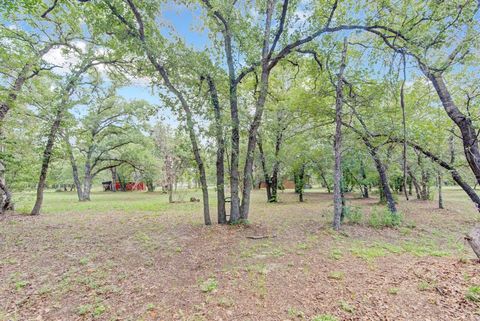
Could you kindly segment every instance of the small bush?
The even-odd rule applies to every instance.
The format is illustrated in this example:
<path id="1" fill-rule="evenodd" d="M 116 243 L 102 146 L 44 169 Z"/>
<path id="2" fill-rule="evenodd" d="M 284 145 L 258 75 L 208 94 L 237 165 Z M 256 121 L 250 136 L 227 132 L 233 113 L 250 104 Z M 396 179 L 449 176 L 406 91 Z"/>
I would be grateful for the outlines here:
<path id="1" fill-rule="evenodd" d="M 400 225 L 402 221 L 401 213 L 396 213 L 396 214 L 391 212 L 387 209 L 382 209 L 374 208 L 372 211 L 368 222 L 371 227 L 375 228 L 396 227 Z"/>
<path id="2" fill-rule="evenodd" d="M 360 207 L 356 206 L 346 206 L 344 210 L 345 210 L 345 219 L 346 219 L 348 223 L 355 224 L 360 224 L 362 220 L 363 216 L 363 212 L 361 211 Z"/>

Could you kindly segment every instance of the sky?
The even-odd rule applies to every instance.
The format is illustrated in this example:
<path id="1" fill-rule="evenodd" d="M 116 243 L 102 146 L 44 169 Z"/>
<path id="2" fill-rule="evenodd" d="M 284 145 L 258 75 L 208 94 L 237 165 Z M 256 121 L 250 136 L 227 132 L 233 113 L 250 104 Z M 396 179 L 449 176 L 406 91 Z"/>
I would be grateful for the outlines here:
<path id="1" fill-rule="evenodd" d="M 168 38 L 172 37 L 170 30 L 175 30 L 177 36 L 181 37 L 186 44 L 196 50 L 203 50 L 211 44 L 206 31 L 200 32 L 201 22 L 199 17 L 201 13 L 198 8 L 188 8 L 172 3 L 168 3 L 161 11 L 160 23 L 167 26 L 161 28 L 163 34 Z M 143 81 L 138 81 L 137 83 L 127 86 L 122 87 L 117 93 L 127 99 L 143 99 L 153 104 L 162 106 L 159 96 L 154 93 L 149 85 Z M 175 117 L 169 109 L 161 107 L 159 111 L 165 122 L 171 125 L 177 125 L 178 123 Z"/>

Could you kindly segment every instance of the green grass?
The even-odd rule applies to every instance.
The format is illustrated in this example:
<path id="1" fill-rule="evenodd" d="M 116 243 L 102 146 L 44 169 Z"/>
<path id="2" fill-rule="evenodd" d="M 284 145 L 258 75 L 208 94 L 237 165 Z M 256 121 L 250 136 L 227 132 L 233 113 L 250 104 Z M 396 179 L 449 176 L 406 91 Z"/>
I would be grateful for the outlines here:
<path id="1" fill-rule="evenodd" d="M 466 296 L 467 299 L 474 302 L 480 302 L 480 286 L 470 286 L 468 290 Z"/>
<path id="2" fill-rule="evenodd" d="M 78 200 L 76 192 L 56 192 L 49 190 L 45 192 L 45 201 L 42 208 L 42 213 L 52 214 L 65 213 L 86 212 L 90 213 L 107 212 L 162 212 L 174 210 L 181 212 L 191 212 L 193 210 L 202 208 L 201 202 L 192 203 L 188 200 L 192 196 L 199 198 L 201 196 L 200 192 L 195 190 L 183 191 L 177 193 L 175 199 L 177 202 L 173 204 L 168 203 L 168 196 L 159 192 L 150 193 L 144 192 L 108 192 L 96 191 L 92 193 L 90 202 L 78 202 Z M 33 206 L 35 197 L 34 192 L 23 192 L 21 193 L 14 193 L 14 199 L 18 213 L 29 213 Z"/>

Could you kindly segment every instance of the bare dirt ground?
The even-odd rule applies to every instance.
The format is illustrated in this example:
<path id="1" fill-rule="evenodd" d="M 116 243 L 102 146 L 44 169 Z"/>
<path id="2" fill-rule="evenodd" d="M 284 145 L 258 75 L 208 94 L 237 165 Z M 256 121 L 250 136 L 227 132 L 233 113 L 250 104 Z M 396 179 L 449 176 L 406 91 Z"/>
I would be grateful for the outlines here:
<path id="1" fill-rule="evenodd" d="M 400 228 L 375 229 L 367 226 L 368 214 L 378 199 L 361 200 L 349 195 L 348 205 L 359 207 L 365 214 L 364 223 L 359 225 L 345 225 L 340 234 L 331 230 L 331 194 L 307 192 L 305 203 L 298 203 L 295 194 L 287 192 L 281 195 L 281 204 L 265 204 L 263 191 L 254 191 L 250 226 L 202 226 L 201 204 L 181 203 L 166 206 L 167 196 L 155 193 L 108 194 L 115 206 L 108 210 L 99 202 L 107 201 L 100 193 L 94 195 L 88 209 L 78 210 L 73 194 L 62 200 L 66 205 L 60 212 L 54 208 L 60 201 L 47 194 L 47 213 L 38 217 L 10 215 L 0 223 L 0 320 L 293 320 L 480 320 L 480 303 L 469 294 L 472 288 L 480 285 L 480 266 L 462 236 L 478 222 L 479 218 L 473 207 L 456 191 L 447 191 L 446 210 L 438 210 L 434 201 L 400 201 L 399 207 L 404 216 L 404 222 Z M 154 200 L 159 204 L 145 207 L 137 211 L 130 209 L 127 203 L 137 195 L 145 201 Z M 251 239 L 252 236 L 270 236 L 263 239 Z"/>

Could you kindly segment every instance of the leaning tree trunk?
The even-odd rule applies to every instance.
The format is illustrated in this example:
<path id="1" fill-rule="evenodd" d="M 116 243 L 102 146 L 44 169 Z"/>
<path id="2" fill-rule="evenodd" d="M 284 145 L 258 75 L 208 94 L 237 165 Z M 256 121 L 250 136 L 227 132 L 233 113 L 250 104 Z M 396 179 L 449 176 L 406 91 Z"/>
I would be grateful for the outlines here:
<path id="1" fill-rule="evenodd" d="M 46 145 L 44 151 L 42 159 L 42 165 L 41 169 L 38 183 L 37 187 L 36 200 L 35 204 L 31 212 L 31 215 L 39 215 L 42 206 L 43 200 L 44 192 L 48 170 L 53 149 L 55 141 L 63 116 L 63 103 L 57 109 L 56 115 L 49 132 Z"/>
<path id="2" fill-rule="evenodd" d="M 377 148 L 369 148 L 370 153 L 373 159 L 378 173 L 380 178 L 380 183 L 382 190 L 384 196 L 387 202 L 387 207 L 391 213 L 396 214 L 397 212 L 396 206 L 393 197 L 390 187 L 388 183 L 388 177 L 384 166 L 379 157 L 377 153 Z"/>
<path id="3" fill-rule="evenodd" d="M 344 208 L 342 200 L 342 173 L 341 160 L 342 138 L 342 119 L 343 97 L 343 85 L 344 81 L 343 76 L 346 66 L 347 44 L 347 38 L 345 38 L 342 53 L 342 58 L 338 76 L 338 81 L 336 87 L 335 119 L 336 127 L 334 141 L 334 157 L 335 161 L 334 166 L 334 193 L 333 197 L 334 209 L 333 227 L 335 230 L 339 230 L 341 224 L 343 209 Z"/>
<path id="4" fill-rule="evenodd" d="M 225 144 L 223 136 L 222 111 L 219 101 L 217 90 L 215 84 L 210 76 L 207 76 L 207 80 L 213 107 L 214 108 L 217 150 L 216 157 L 216 161 L 217 205 L 217 219 L 219 224 L 227 224 L 225 202 L 224 172 L 225 172 L 224 166 Z"/>
<path id="5" fill-rule="evenodd" d="M 426 66 L 422 65 L 421 68 L 423 72 L 432 83 L 436 91 L 447 114 L 454 122 L 460 130 L 466 159 L 478 183 L 480 183 L 480 151 L 477 138 L 478 136 L 476 129 L 471 120 L 467 115 L 463 114 L 454 102 L 441 74 L 430 70 Z"/>

